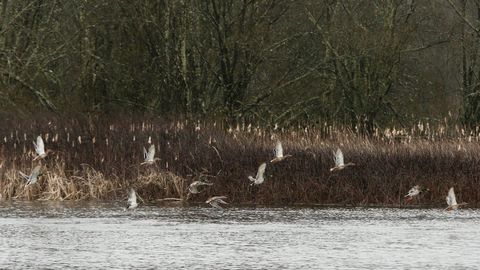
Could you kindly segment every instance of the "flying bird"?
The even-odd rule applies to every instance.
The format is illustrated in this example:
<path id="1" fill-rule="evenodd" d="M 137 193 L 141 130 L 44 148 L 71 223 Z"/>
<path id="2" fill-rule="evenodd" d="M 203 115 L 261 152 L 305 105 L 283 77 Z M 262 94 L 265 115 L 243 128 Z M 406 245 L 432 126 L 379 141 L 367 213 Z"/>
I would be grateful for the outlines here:
<path id="1" fill-rule="evenodd" d="M 420 186 L 420 185 L 416 185 L 412 187 L 405 196 L 406 200 L 409 201 L 410 201 L 415 197 L 422 193 L 429 191 L 429 189 Z"/>
<path id="2" fill-rule="evenodd" d="M 264 180 L 264 175 L 266 168 L 266 163 L 262 163 L 258 168 L 258 170 L 255 178 L 251 176 L 248 176 L 248 178 L 251 182 L 252 180 L 252 185 L 258 185 L 263 183 L 265 179 Z"/>
<path id="3" fill-rule="evenodd" d="M 155 158 L 155 146 L 153 143 L 149 148 L 147 153 L 147 149 L 145 147 L 143 148 L 144 156 L 144 162 L 140 164 L 142 165 L 147 164 L 152 164 L 156 161 L 160 159 L 159 158 Z"/>
<path id="4" fill-rule="evenodd" d="M 138 206 L 137 202 L 137 198 L 135 190 L 132 188 L 129 193 L 128 198 L 127 205 L 126 209 L 134 209 Z"/>
<path id="5" fill-rule="evenodd" d="M 278 141 L 274 150 L 274 159 L 271 160 L 270 163 L 274 163 L 279 162 L 287 158 L 293 156 L 291 155 L 283 155 L 283 150 L 282 143 L 279 141 Z"/>
<path id="6" fill-rule="evenodd" d="M 201 186 L 211 186 L 214 184 L 212 183 L 200 181 L 193 181 L 189 186 L 188 191 L 192 194 L 197 194 L 201 192 L 197 189 Z"/>
<path id="7" fill-rule="evenodd" d="M 456 198 L 453 187 L 452 186 L 449 190 L 448 195 L 446 198 L 446 200 L 448 207 L 445 209 L 446 211 L 457 210 L 459 206 L 462 206 L 468 204 L 464 202 L 459 204 L 457 203 Z"/>
<path id="8" fill-rule="evenodd" d="M 222 204 L 229 204 L 223 200 L 228 198 L 225 196 L 214 196 L 212 197 L 211 197 L 205 202 L 211 205 L 213 207 L 219 209 L 224 209 L 219 205 Z"/>
<path id="9" fill-rule="evenodd" d="M 349 163 L 345 164 L 344 161 L 344 157 L 342 152 L 340 148 L 338 148 L 336 152 L 332 153 L 334 154 L 334 158 L 335 166 L 329 170 L 332 172 L 345 169 L 346 167 L 355 165 L 355 163 Z"/>
<path id="10" fill-rule="evenodd" d="M 18 173 L 27 181 L 26 186 L 28 186 L 36 183 L 40 174 L 41 170 L 41 165 L 36 165 L 38 166 L 34 167 L 30 175 L 27 175 L 21 172 Z"/>
<path id="11" fill-rule="evenodd" d="M 37 152 L 37 157 L 34 158 L 34 160 L 46 158 L 45 157 L 51 152 L 53 151 L 49 150 L 45 151 L 45 148 L 43 140 L 41 136 L 38 136 L 36 140 L 36 144 L 34 141 L 33 143 L 35 148 L 36 154 Z"/>

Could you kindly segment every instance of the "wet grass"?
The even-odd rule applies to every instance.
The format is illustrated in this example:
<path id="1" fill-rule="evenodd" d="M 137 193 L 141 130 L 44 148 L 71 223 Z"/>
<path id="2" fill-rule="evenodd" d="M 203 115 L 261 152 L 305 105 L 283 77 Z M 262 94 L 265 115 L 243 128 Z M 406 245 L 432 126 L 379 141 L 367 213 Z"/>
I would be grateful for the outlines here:
<path id="1" fill-rule="evenodd" d="M 434 129 L 425 124 L 419 124 L 407 129 L 377 130 L 373 136 L 366 138 L 344 128 L 332 126 L 317 128 L 264 129 L 248 125 L 230 127 L 210 122 L 169 121 L 150 119 L 145 121 L 115 120 L 60 119 L 50 118 L 46 120 L 27 121 L 9 120 L 0 129 L 0 193 L 3 199 L 42 200 L 118 200 L 126 198 L 126 192 L 131 187 L 136 189 L 140 198 L 145 201 L 153 201 L 165 198 L 179 198 L 192 202 L 200 202 L 213 195 L 226 195 L 231 203 L 246 204 L 285 205 L 307 204 L 364 205 L 405 205 L 404 196 L 415 183 L 428 187 L 431 191 L 409 204 L 435 205 L 444 206 L 448 188 L 454 185 L 458 202 L 465 201 L 471 206 L 480 206 L 480 148 L 478 132 L 468 133 L 458 127 L 441 125 Z M 43 161 L 43 174 L 35 185 L 27 187 L 17 171 L 28 172 L 38 163 L 31 160 L 35 157 L 32 141 L 41 134 L 46 148 L 55 151 Z M 267 166 L 266 181 L 260 186 L 251 186 L 246 176 L 255 175 L 258 165 L 272 158 L 272 151 L 277 140 L 282 140 L 285 154 L 292 154 L 292 158 Z M 343 150 L 346 162 L 353 162 L 358 165 L 333 173 L 328 170 L 333 166 L 332 151 L 339 147 Z M 153 165 L 139 165 L 143 160 L 143 147 L 148 147 L 148 140 L 155 144 L 158 161 Z M 187 189 L 189 184 L 198 178 L 214 182 L 213 186 L 204 188 L 202 193 L 188 196 Z"/>

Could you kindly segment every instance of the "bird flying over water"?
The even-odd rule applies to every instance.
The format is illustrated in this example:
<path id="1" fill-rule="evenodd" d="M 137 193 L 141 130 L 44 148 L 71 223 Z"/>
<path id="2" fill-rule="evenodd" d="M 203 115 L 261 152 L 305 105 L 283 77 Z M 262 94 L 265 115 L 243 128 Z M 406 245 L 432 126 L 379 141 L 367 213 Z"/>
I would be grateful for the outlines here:
<path id="1" fill-rule="evenodd" d="M 127 204 L 126 210 L 127 209 L 133 209 L 137 207 L 138 206 L 137 202 L 137 198 L 135 190 L 132 188 L 129 193 Z"/>
<path id="2" fill-rule="evenodd" d="M 219 209 L 224 209 L 219 205 L 222 204 L 229 204 L 223 200 L 227 199 L 227 197 L 225 196 L 214 196 L 212 197 L 211 197 L 205 202 L 211 205 L 213 207 Z"/>
<path id="3" fill-rule="evenodd" d="M 36 140 L 36 144 L 34 141 L 33 143 L 35 148 L 36 154 L 37 152 L 37 157 L 34 158 L 34 160 L 46 158 L 45 157 L 52 151 L 50 150 L 45 151 L 44 143 L 42 137 L 40 136 L 38 136 Z"/>
<path id="4" fill-rule="evenodd" d="M 258 185 L 263 183 L 265 179 L 264 180 L 264 175 L 266 168 L 266 163 L 262 163 L 258 168 L 258 170 L 255 178 L 251 176 L 248 176 L 248 178 L 251 182 L 252 180 L 252 185 Z"/>
<path id="5" fill-rule="evenodd" d="M 449 190 L 448 195 L 446 198 L 446 201 L 448 205 L 449 206 L 445 209 L 446 211 L 457 210 L 459 206 L 462 206 L 468 204 L 464 202 L 459 204 L 457 203 L 456 198 L 453 187 L 452 186 Z"/>
<path id="6" fill-rule="evenodd" d="M 422 193 L 429 191 L 429 189 L 420 186 L 420 185 L 416 185 L 412 187 L 405 196 L 406 200 L 409 201 L 410 201 L 415 197 Z"/>
<path id="7" fill-rule="evenodd" d="M 30 175 L 27 175 L 21 172 L 18 173 L 27 181 L 26 186 L 28 186 L 36 183 L 40 174 L 41 170 L 41 165 L 36 165 L 38 166 L 34 167 Z"/>
<path id="8" fill-rule="evenodd" d="M 339 147 L 336 152 L 332 153 L 334 154 L 334 158 L 335 166 L 329 170 L 331 171 L 331 172 L 339 170 L 342 170 L 349 166 L 353 166 L 356 164 L 354 163 L 349 163 L 345 164 L 344 162 L 344 158 L 343 153 Z"/>
<path id="9" fill-rule="evenodd" d="M 200 193 L 200 190 L 199 192 L 198 187 L 203 186 L 209 186 L 213 185 L 213 183 L 205 182 L 198 180 L 200 181 L 195 181 L 190 184 L 188 189 L 191 194 L 196 194 Z"/>
<path id="10" fill-rule="evenodd" d="M 153 143 L 149 148 L 147 153 L 147 149 L 145 147 L 143 148 L 144 156 L 144 162 L 140 164 L 152 164 L 156 161 L 160 159 L 156 158 L 155 157 L 155 146 Z"/>
<path id="11" fill-rule="evenodd" d="M 269 162 L 274 163 L 279 162 L 287 158 L 293 156 L 291 155 L 283 155 L 283 150 L 282 143 L 279 141 L 278 141 L 274 150 L 274 156 L 276 157 Z"/>

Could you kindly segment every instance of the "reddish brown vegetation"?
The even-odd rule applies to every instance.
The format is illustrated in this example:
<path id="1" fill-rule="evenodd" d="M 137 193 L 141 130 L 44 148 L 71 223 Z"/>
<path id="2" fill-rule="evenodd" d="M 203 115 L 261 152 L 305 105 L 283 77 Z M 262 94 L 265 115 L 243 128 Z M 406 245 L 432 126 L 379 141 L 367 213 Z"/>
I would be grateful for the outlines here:
<path id="1" fill-rule="evenodd" d="M 244 126 L 230 128 L 218 125 L 184 121 L 106 121 L 48 120 L 33 123 L 25 121 L 7 121 L 0 131 L 0 193 L 3 198 L 71 200 L 86 199 L 116 200 L 125 198 L 128 187 L 134 187 L 143 200 L 148 201 L 171 197 L 183 198 L 190 202 L 201 202 L 213 195 L 227 195 L 230 202 L 241 204 L 276 204 L 281 205 L 304 204 L 389 205 L 405 204 L 404 196 L 415 183 L 431 189 L 419 199 L 407 204 L 445 206 L 445 197 L 449 187 L 454 186 L 457 194 L 457 200 L 469 202 L 471 206 L 477 206 L 480 201 L 480 147 L 477 136 L 462 135 L 462 131 L 457 129 L 455 138 L 448 138 L 444 127 L 433 131 L 418 126 L 406 132 L 377 131 L 376 135 L 367 139 L 340 128 L 330 127 L 315 129 L 266 130 L 259 128 Z M 44 137 L 46 149 L 52 149 L 55 153 L 43 161 L 44 173 L 36 185 L 24 189 L 24 180 L 19 177 L 18 170 L 29 173 L 33 165 L 33 139 L 40 134 Z M 267 166 L 266 181 L 258 186 L 251 186 L 246 176 L 254 175 L 260 163 L 270 160 L 277 139 L 281 139 L 285 151 L 294 156 L 281 162 Z M 143 148 L 147 143 L 149 136 L 156 147 L 158 156 L 161 160 L 150 166 L 141 165 Z M 340 146 L 345 156 L 345 162 L 353 162 L 357 165 L 335 173 L 328 171 L 333 165 L 333 150 Z M 206 178 L 215 184 L 206 188 L 204 192 L 186 197 L 188 184 L 198 178 Z"/>

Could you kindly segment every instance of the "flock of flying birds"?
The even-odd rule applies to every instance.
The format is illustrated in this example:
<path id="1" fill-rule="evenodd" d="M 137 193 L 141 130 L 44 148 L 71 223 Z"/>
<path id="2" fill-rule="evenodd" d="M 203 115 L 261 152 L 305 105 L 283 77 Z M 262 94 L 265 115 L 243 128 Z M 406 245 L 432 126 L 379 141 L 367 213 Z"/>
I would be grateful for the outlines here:
<path id="1" fill-rule="evenodd" d="M 338 148 L 336 152 L 333 153 L 334 157 L 335 166 L 330 169 L 331 172 L 339 171 L 351 166 L 355 166 L 355 163 L 345 163 L 343 152 Z M 33 142 L 37 155 L 33 160 L 40 160 L 45 158 L 52 150 L 45 150 L 44 142 L 41 136 L 38 136 L 36 142 Z M 36 165 L 28 176 L 20 171 L 19 174 L 27 181 L 26 186 L 35 184 L 41 174 L 41 164 Z M 258 168 L 256 176 L 248 176 L 248 179 L 252 182 L 251 185 L 261 185 L 265 180 L 264 174 L 267 166 L 267 162 L 263 162 Z M 449 211 L 458 209 L 459 207 L 468 204 L 466 203 L 457 203 L 453 187 L 450 187 L 446 200 L 448 206 L 445 210 Z M 144 155 L 144 161 L 140 165 L 150 165 L 155 163 L 160 158 L 155 158 L 155 148 L 154 144 L 151 144 L 148 150 L 144 147 L 143 151 Z M 274 157 L 269 163 L 273 164 L 285 160 L 293 155 L 284 155 L 282 145 L 280 141 L 278 141 L 274 150 Z M 188 190 L 189 194 L 197 194 L 202 192 L 198 189 L 202 186 L 211 186 L 213 183 L 198 180 L 190 183 Z M 410 201 L 422 193 L 429 191 L 429 189 L 416 185 L 411 188 L 405 196 L 406 200 Z M 215 208 L 222 209 L 221 204 L 229 204 L 225 201 L 228 197 L 224 196 L 212 196 L 205 202 Z M 133 209 L 138 206 L 135 189 L 131 188 L 129 193 L 127 205 L 126 209 Z"/>

